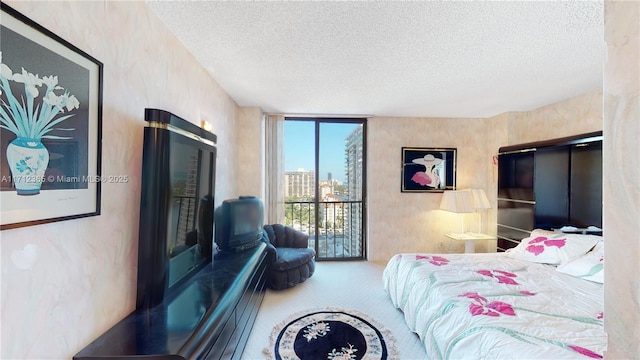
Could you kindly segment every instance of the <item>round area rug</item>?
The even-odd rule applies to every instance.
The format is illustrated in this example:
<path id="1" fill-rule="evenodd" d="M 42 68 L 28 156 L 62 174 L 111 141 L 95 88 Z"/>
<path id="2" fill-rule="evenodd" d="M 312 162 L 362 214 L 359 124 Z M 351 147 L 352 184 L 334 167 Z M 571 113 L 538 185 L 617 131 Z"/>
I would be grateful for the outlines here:
<path id="1" fill-rule="evenodd" d="M 272 346 L 269 353 L 273 352 L 273 358 L 285 360 L 299 359 L 304 360 L 318 359 L 337 360 L 370 360 L 396 359 L 392 336 L 378 325 L 374 325 L 375 321 L 364 314 L 351 310 L 328 309 L 330 310 L 312 310 L 297 314 L 274 329 L 272 336 Z"/>

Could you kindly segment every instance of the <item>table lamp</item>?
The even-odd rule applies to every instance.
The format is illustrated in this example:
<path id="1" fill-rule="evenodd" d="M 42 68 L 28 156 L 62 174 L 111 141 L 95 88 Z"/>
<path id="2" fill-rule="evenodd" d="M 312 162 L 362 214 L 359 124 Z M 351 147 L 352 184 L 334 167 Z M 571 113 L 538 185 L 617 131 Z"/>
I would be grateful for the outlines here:
<path id="1" fill-rule="evenodd" d="M 472 201 L 472 206 L 474 210 L 479 216 L 478 223 L 478 233 L 482 233 L 481 211 L 483 211 L 491 208 L 489 201 L 486 194 L 483 189 L 470 189 Z"/>
<path id="2" fill-rule="evenodd" d="M 444 191 L 439 209 L 455 213 L 465 214 L 463 213 L 473 213 L 474 209 L 472 201 L 472 192 L 468 190 L 456 190 L 454 191 Z M 464 217 L 462 217 L 462 229 L 461 234 L 465 232 L 464 229 Z"/>

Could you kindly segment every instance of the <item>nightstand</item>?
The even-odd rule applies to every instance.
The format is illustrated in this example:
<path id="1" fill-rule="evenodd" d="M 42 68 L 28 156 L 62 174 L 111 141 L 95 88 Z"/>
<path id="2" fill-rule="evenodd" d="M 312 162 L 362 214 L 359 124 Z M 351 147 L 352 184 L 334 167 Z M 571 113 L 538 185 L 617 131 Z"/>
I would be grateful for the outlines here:
<path id="1" fill-rule="evenodd" d="M 445 236 L 452 239 L 461 241 L 465 241 L 465 253 L 475 253 L 475 240 L 495 240 L 496 237 L 480 233 L 475 233 L 467 232 L 465 233 L 445 233 Z"/>

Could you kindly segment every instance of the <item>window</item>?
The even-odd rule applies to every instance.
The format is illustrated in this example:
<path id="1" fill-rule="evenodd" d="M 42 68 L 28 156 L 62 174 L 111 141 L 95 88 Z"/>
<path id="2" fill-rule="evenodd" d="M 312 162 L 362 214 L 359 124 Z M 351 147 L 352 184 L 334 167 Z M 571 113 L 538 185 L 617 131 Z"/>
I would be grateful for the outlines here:
<path id="1" fill-rule="evenodd" d="M 365 245 L 366 153 L 366 119 L 327 119 L 305 118 L 285 118 L 285 218 L 286 224 L 310 235 L 309 247 L 316 249 L 317 260 L 348 259 L 365 259 Z"/>

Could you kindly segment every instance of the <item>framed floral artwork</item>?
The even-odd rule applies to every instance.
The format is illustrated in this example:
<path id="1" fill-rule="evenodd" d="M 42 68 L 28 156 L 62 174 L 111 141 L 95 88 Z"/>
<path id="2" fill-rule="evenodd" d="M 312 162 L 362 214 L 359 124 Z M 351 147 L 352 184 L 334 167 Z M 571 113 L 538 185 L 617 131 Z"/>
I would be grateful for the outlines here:
<path id="1" fill-rule="evenodd" d="M 456 184 L 456 164 L 457 148 L 422 148 L 402 147 L 402 163 L 401 192 L 441 192 L 445 190 L 455 190 Z"/>
<path id="2" fill-rule="evenodd" d="M 100 215 L 101 165 L 101 129 L 103 64 L 81 50 L 2 3 L 0 18 L 0 145 L 0 230 L 96 215 Z"/>

